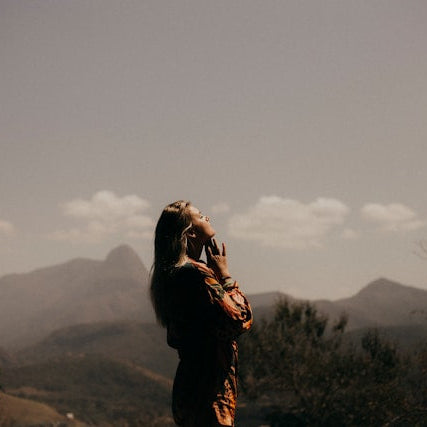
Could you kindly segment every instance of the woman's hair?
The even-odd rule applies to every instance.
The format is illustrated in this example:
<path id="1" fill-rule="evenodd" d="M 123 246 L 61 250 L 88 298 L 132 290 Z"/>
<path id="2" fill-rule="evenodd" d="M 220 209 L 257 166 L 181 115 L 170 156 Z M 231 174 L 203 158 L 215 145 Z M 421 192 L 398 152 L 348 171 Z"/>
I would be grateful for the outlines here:
<path id="1" fill-rule="evenodd" d="M 154 251 L 154 261 L 151 273 L 151 285 L 150 289 L 152 301 L 158 322 L 162 325 L 166 327 L 169 304 L 168 303 L 169 295 L 167 287 L 171 277 L 176 268 L 184 263 L 187 247 L 187 231 L 192 227 L 191 216 L 188 209 L 191 204 L 189 201 L 179 200 L 165 207 L 158 221 L 155 232 Z"/>

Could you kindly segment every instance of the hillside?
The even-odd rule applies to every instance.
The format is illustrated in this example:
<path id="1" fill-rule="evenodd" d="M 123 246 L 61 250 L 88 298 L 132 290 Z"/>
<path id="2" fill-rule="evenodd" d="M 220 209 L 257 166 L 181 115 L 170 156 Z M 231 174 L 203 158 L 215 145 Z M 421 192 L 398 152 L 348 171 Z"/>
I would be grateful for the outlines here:
<path id="1" fill-rule="evenodd" d="M 247 297 L 251 305 L 253 312 L 255 322 L 262 318 L 268 318 L 272 316 L 274 312 L 274 307 L 277 302 L 281 299 L 286 299 L 290 301 L 298 301 L 290 295 L 279 292 L 265 292 L 267 293 L 252 294 L 248 294 Z"/>
<path id="2" fill-rule="evenodd" d="M 346 312 L 349 318 L 348 330 L 370 327 L 383 327 L 403 325 L 409 326 L 411 325 L 427 329 L 427 290 L 420 289 L 408 286 L 383 278 L 381 278 L 370 283 L 355 295 L 349 298 L 342 299 L 335 301 L 313 301 L 319 310 L 327 314 L 332 318 L 338 317 L 341 313 Z"/>
<path id="3" fill-rule="evenodd" d="M 384 278 L 380 278 L 370 283 L 356 294 L 351 297 L 333 301 L 329 300 L 315 300 L 311 301 L 319 311 L 327 315 L 332 319 L 338 318 L 343 312 L 349 316 L 348 330 L 370 327 L 380 327 L 404 325 L 409 326 L 427 327 L 427 290 L 404 285 Z M 285 298 L 291 301 L 299 301 L 291 296 L 278 292 L 247 295 L 258 318 L 271 315 L 276 301 L 281 298 Z"/>
<path id="4" fill-rule="evenodd" d="M 67 419 L 65 415 L 62 415 L 48 405 L 30 400 L 16 397 L 0 392 L 0 426 L 27 426 L 31 425 L 44 426 L 60 425 L 66 427 L 79 427 L 84 425 L 77 421 Z"/>
<path id="5" fill-rule="evenodd" d="M 127 320 L 153 321 L 154 317 L 148 296 L 148 272 L 137 254 L 128 246 L 123 245 L 111 251 L 104 261 L 84 259 L 75 259 L 60 265 L 40 269 L 29 273 L 8 275 L 0 279 L 0 343 L 5 349 L 15 348 L 37 342 L 55 329 L 77 324 L 104 321 Z"/>
<path id="6" fill-rule="evenodd" d="M 105 322 L 137 322 L 154 323 L 154 315 L 148 295 L 148 271 L 134 250 L 128 246 L 122 245 L 112 250 L 103 261 L 78 258 L 60 265 L 43 268 L 29 273 L 8 275 L 0 278 L 0 348 L 0 365 L 7 363 L 10 358 L 9 354 L 18 349 L 34 345 L 54 331 L 76 325 Z M 320 300 L 312 301 L 320 311 L 335 319 L 343 313 L 347 313 L 349 320 L 347 331 L 368 327 L 417 326 L 419 330 L 427 327 L 427 290 L 406 286 L 387 279 L 379 279 L 369 284 L 354 296 L 334 301 Z M 254 310 L 255 320 L 272 315 L 274 303 L 282 296 L 295 301 L 293 297 L 277 292 L 267 292 L 248 296 Z M 133 340 L 125 339 L 124 346 Z M 95 348 L 100 342 L 96 336 Z M 93 337 L 86 337 L 89 343 Z M 109 347 L 104 340 L 104 348 Z"/>
<path id="7" fill-rule="evenodd" d="M 325 314 L 332 321 L 339 318 L 343 313 L 348 316 L 347 335 L 349 340 L 358 341 L 363 333 L 372 328 L 377 328 L 383 336 L 398 343 L 404 348 L 410 348 L 427 341 L 427 290 L 404 285 L 384 278 L 381 278 L 370 283 L 352 297 L 332 301 L 328 300 L 317 300 L 311 301 L 316 307 L 320 313 Z M 264 318 L 270 318 L 274 312 L 274 304 L 278 299 L 283 298 L 293 301 L 303 301 L 279 292 L 270 292 L 248 296 L 254 312 L 255 321 Z"/>
<path id="8" fill-rule="evenodd" d="M 3 374 L 2 379 L 4 388 L 9 395 L 41 401 L 55 408 L 60 413 L 71 412 L 81 421 L 91 425 L 136 425 L 165 426 L 170 425 L 170 384 L 158 379 L 156 375 L 127 363 L 115 361 L 94 355 L 86 355 L 76 356 L 72 355 L 50 360 L 46 362 L 7 369 Z"/>
<path id="9" fill-rule="evenodd" d="M 173 379 L 178 361 L 177 352 L 166 345 L 165 330 L 154 324 L 150 324 L 131 322 L 116 322 L 114 323 L 105 323 L 85 324 L 63 328 L 52 333 L 45 339 L 33 346 L 23 349 L 15 354 L 15 360 L 21 364 L 41 363 L 65 355 L 97 354 L 117 360 L 125 361 L 142 366 L 167 378 Z"/>
<path id="10" fill-rule="evenodd" d="M 13 396 L 43 402 L 59 414 L 73 412 L 80 421 L 95 425 L 125 425 L 129 420 L 140 425 L 160 426 L 165 427 L 173 424 L 170 417 L 170 392 L 177 363 L 177 355 L 166 343 L 165 330 L 156 325 L 148 294 L 148 272 L 135 252 L 129 246 L 121 246 L 110 252 L 104 261 L 76 259 L 63 264 L 20 275 L 10 275 L 0 279 L 0 366 L 2 370 L 1 383 L 13 402 Z M 334 301 L 313 301 L 319 310 L 333 319 L 345 311 L 349 318 L 347 339 L 360 342 L 360 336 L 368 327 L 379 327 L 382 334 L 412 347 L 427 338 L 427 291 L 404 285 L 385 279 L 379 279 L 369 284 L 354 296 Z M 254 310 L 255 322 L 272 315 L 275 302 L 280 298 L 296 299 L 278 292 L 269 292 L 248 296 Z M 245 416 L 244 408 L 241 417 Z"/>

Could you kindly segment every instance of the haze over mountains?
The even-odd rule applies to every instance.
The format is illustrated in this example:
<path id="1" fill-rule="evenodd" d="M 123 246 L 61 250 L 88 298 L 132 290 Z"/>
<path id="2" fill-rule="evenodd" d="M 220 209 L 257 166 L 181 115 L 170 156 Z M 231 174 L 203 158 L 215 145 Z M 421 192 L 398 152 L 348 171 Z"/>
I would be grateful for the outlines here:
<path id="1" fill-rule="evenodd" d="M 148 293 L 148 271 L 139 257 L 131 247 L 123 245 L 112 250 L 103 261 L 86 259 L 75 259 L 59 265 L 43 268 L 29 273 L 8 275 L 0 278 L 0 346 L 7 350 L 20 348 L 34 344 L 46 337 L 55 330 L 81 324 L 100 322 L 132 321 L 150 323 L 155 321 Z M 369 327 L 412 326 L 420 328 L 427 328 L 427 290 L 419 289 L 381 278 L 370 283 L 354 296 L 334 301 L 321 300 L 314 302 L 320 311 L 334 319 L 344 312 L 349 316 L 348 330 Z M 249 296 L 257 318 L 272 312 L 272 304 L 279 298 L 286 295 L 276 292 L 267 292 Z"/>
<path id="2" fill-rule="evenodd" d="M 347 313 L 349 320 L 348 329 L 364 328 L 369 327 L 385 327 L 403 325 L 414 325 L 427 326 L 427 291 L 425 290 L 403 285 L 399 283 L 383 278 L 381 278 L 372 282 L 365 287 L 352 297 L 338 300 L 333 302 L 327 301 L 314 301 L 319 310 L 329 314 L 331 316 L 337 315 L 339 311 Z"/>
<path id="3" fill-rule="evenodd" d="M 154 322 L 154 316 L 147 293 L 148 271 L 134 250 L 126 245 L 112 249 L 104 261 L 85 259 L 75 259 L 62 264 L 44 268 L 25 274 L 16 274 L 4 276 L 0 280 L 0 347 L 13 348 L 34 343 L 43 338 L 56 329 L 77 324 L 103 321 L 132 320 Z"/>
<path id="4" fill-rule="evenodd" d="M 333 301 L 327 300 L 312 300 L 319 311 L 334 319 L 345 313 L 348 317 L 347 330 L 371 327 L 387 327 L 404 325 L 421 326 L 427 327 L 427 291 L 422 289 L 403 285 L 397 282 L 384 278 L 380 278 L 370 283 L 353 296 Z M 268 315 L 274 302 L 281 298 L 286 298 L 295 302 L 297 300 L 291 296 L 278 292 L 250 295 L 251 304 L 260 315 Z"/>
<path id="5" fill-rule="evenodd" d="M 9 275 L 0 278 L 0 359 L 1 379 L 10 407 L 6 415 L 20 425 L 26 425 L 20 417 L 22 413 L 30 411 L 42 412 L 44 422 L 51 423 L 57 419 L 56 411 L 62 414 L 72 411 L 80 421 L 105 425 L 117 419 L 140 420 L 140 425 L 174 425 L 170 416 L 170 391 L 178 359 L 176 351 L 166 346 L 165 331 L 156 324 L 148 293 L 148 271 L 139 257 L 131 247 L 123 245 L 112 250 L 104 260 L 77 259 L 58 265 L 39 269 L 30 273 Z M 346 312 L 349 319 L 348 338 L 356 342 L 366 327 L 379 327 L 392 332 L 391 336 L 412 345 L 427 338 L 427 291 L 404 285 L 382 278 L 370 283 L 354 296 L 336 301 L 313 301 L 319 310 L 333 319 Z M 280 298 L 296 299 L 279 292 L 266 292 L 248 296 L 254 310 L 255 320 L 274 314 L 274 304 Z M 41 410 L 33 401 L 42 401 L 49 406 Z M 250 424 L 245 418 L 244 425 L 260 425 Z"/>

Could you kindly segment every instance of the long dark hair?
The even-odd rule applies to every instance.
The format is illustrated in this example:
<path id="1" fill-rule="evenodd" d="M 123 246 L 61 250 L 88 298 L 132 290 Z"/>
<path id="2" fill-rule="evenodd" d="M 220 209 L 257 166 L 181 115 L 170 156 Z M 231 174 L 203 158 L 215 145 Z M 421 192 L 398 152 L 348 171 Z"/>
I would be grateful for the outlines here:
<path id="1" fill-rule="evenodd" d="M 187 247 L 187 232 L 192 226 L 191 218 L 188 207 L 192 205 L 189 201 L 179 200 L 165 207 L 158 221 L 155 232 L 154 251 L 154 261 L 151 272 L 151 284 L 150 288 L 151 298 L 158 322 L 163 326 L 167 326 L 168 305 L 168 283 L 175 269 L 185 262 Z"/>

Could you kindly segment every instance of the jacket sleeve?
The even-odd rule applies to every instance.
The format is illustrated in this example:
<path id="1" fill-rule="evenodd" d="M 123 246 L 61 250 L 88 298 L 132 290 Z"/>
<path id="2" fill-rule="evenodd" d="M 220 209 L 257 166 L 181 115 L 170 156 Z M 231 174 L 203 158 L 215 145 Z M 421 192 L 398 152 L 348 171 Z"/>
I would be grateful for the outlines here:
<path id="1" fill-rule="evenodd" d="M 218 279 L 210 268 L 203 264 L 197 266 L 202 278 L 207 298 L 212 309 L 212 313 L 209 320 L 212 331 L 219 339 L 233 339 L 251 328 L 253 320 L 252 311 L 249 303 L 246 297 L 240 289 L 237 281 L 230 281 L 223 285 L 221 285 Z"/>

